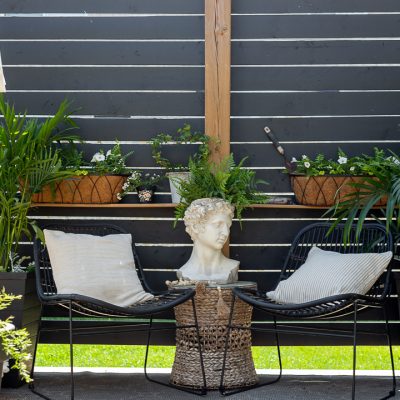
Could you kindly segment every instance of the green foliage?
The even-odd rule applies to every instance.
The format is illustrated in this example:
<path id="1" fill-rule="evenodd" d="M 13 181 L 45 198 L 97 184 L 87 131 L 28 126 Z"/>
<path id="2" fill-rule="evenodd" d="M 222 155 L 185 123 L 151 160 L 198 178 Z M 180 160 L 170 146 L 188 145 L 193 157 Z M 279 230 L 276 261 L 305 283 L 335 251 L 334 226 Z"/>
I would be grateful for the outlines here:
<path id="1" fill-rule="evenodd" d="M 192 158 L 196 160 L 201 159 L 207 159 L 210 153 L 208 144 L 210 140 L 210 137 L 200 132 L 192 132 L 190 124 L 184 124 L 183 128 L 178 129 L 176 133 L 172 135 L 161 133 L 151 139 L 150 143 L 152 148 L 152 156 L 157 165 L 169 171 L 187 170 L 187 166 L 180 163 L 174 162 L 162 155 L 162 150 L 163 146 L 173 143 L 178 144 L 193 144 L 200 143 L 196 154 Z"/>
<path id="2" fill-rule="evenodd" d="M 99 152 L 95 153 L 92 158 L 90 163 L 92 167 L 92 172 L 99 175 L 104 175 L 108 174 L 119 175 L 127 174 L 126 163 L 126 159 L 134 152 L 132 151 L 124 155 L 122 153 L 120 145 L 117 140 L 116 143 L 113 147 L 106 152 L 102 149 L 99 150 Z"/>
<path id="3" fill-rule="evenodd" d="M 345 241 L 349 241 L 349 236 L 350 228 L 353 223 L 357 224 L 356 234 L 358 236 L 367 217 L 373 211 L 373 207 L 387 199 L 386 205 L 381 207 L 381 212 L 387 231 L 391 231 L 394 234 L 395 240 L 399 240 L 400 224 L 400 214 L 398 210 L 400 206 L 400 157 L 391 151 L 391 156 L 386 157 L 381 153 L 380 157 L 369 164 L 369 170 L 370 177 L 366 177 L 364 183 L 352 183 L 351 185 L 358 190 L 348 195 L 339 203 L 328 210 L 327 214 L 334 218 L 331 230 L 342 221 L 345 225 Z M 377 222 L 382 223 L 382 219 L 376 216 Z"/>
<path id="4" fill-rule="evenodd" d="M 62 102 L 56 114 L 52 117 L 40 122 L 36 119 L 27 119 L 25 114 L 16 114 L 14 107 L 9 105 L 0 95 L 0 112 L 4 117 L 4 121 L 0 125 L 0 271 L 11 271 L 11 261 L 17 252 L 19 243 L 23 236 L 30 237 L 30 227 L 34 227 L 34 221 L 27 220 L 27 215 L 31 202 L 32 194 L 40 191 L 44 185 L 51 184 L 60 179 L 71 176 L 70 172 L 63 170 L 59 154 L 54 142 L 77 139 L 75 135 L 70 134 L 70 129 L 75 126 L 68 114 L 69 103 L 66 101 Z"/>
<path id="5" fill-rule="evenodd" d="M 331 175 L 349 175 L 364 176 L 373 175 L 376 164 L 382 161 L 385 157 L 384 151 L 374 148 L 374 156 L 362 155 L 363 156 L 348 157 L 339 147 L 338 151 L 337 160 L 328 159 L 327 160 L 323 154 L 319 154 L 313 159 L 303 154 L 301 161 L 293 158 L 291 162 L 293 168 L 288 172 L 298 174 L 304 174 L 308 176 Z"/>
<path id="6" fill-rule="evenodd" d="M 28 333 L 26 329 L 10 330 L 8 325 L 12 323 L 12 318 L 11 316 L 4 320 L 0 320 L 0 344 L 5 353 L 11 358 L 15 360 L 14 368 L 18 369 L 22 378 L 27 382 L 31 381 L 27 368 L 26 361 L 30 359 L 31 357 L 27 350 L 27 349 L 31 344 Z M 13 301 L 17 299 L 21 299 L 22 296 L 15 296 L 6 293 L 4 287 L 0 291 L 0 310 L 7 308 L 11 303 Z"/>
<path id="7" fill-rule="evenodd" d="M 189 159 L 189 165 L 190 177 L 188 181 L 180 181 L 180 185 L 179 194 L 182 196 L 180 204 L 176 207 L 175 214 L 176 220 L 183 217 L 185 211 L 192 201 L 201 198 L 221 198 L 234 205 L 236 212 L 236 217 L 240 220 L 243 209 L 253 204 L 266 203 L 267 197 L 258 192 L 257 187 L 260 184 L 266 184 L 266 182 L 261 180 L 256 179 L 254 170 L 242 168 L 246 158 L 242 159 L 237 166 L 231 154 L 219 164 L 213 162 L 205 159 Z"/>

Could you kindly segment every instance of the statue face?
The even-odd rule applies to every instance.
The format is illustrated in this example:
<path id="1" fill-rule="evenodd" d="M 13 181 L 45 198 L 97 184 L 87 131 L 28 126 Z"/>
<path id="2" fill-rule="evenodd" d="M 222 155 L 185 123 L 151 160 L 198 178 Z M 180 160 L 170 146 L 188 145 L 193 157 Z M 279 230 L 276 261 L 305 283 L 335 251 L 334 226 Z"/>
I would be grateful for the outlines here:
<path id="1" fill-rule="evenodd" d="M 196 237 L 194 241 L 199 243 L 207 247 L 217 250 L 221 250 L 227 239 L 229 235 L 230 228 L 232 223 L 231 217 L 224 213 L 212 215 L 202 226 L 203 230 L 199 229 L 196 233 Z"/>

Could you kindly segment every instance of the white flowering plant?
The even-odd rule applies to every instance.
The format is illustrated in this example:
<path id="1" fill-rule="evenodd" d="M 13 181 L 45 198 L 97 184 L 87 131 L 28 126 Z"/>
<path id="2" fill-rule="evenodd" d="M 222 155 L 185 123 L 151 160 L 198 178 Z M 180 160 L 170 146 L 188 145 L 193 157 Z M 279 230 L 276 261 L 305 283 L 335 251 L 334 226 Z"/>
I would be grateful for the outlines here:
<path id="1" fill-rule="evenodd" d="M 122 188 L 122 193 L 118 193 L 117 197 L 120 201 L 129 191 L 139 190 L 142 188 L 155 190 L 157 184 L 164 178 L 160 175 L 155 173 L 146 173 L 142 171 L 138 170 L 133 170 Z"/>
<path id="2" fill-rule="evenodd" d="M 371 156 L 367 155 L 348 157 L 339 147 L 336 160 L 328 159 L 322 154 L 319 154 L 313 159 L 306 155 L 302 155 L 301 159 L 292 158 L 290 172 L 287 168 L 285 172 L 310 176 L 337 175 L 342 175 L 369 176 L 374 175 L 375 167 L 377 165 L 382 165 L 382 163 L 388 163 L 393 162 L 391 159 L 396 156 L 385 157 L 385 151 L 377 148 L 374 149 L 374 155 Z"/>
<path id="3" fill-rule="evenodd" d="M 101 175 L 111 174 L 114 175 L 127 175 L 129 172 L 126 167 L 126 159 L 134 152 L 132 151 L 124 155 L 121 149 L 120 144 L 117 140 L 116 143 L 111 149 L 105 150 L 101 149 L 92 156 L 89 163 L 84 161 L 84 156 L 83 151 L 79 151 L 73 143 L 70 143 L 69 146 L 62 148 L 60 153 L 62 158 L 64 168 L 68 170 L 74 170 L 75 175 L 86 175 L 90 173 Z"/>
<path id="4" fill-rule="evenodd" d="M 19 370 L 21 378 L 27 382 L 31 381 L 27 365 L 27 362 L 31 357 L 27 350 L 31 344 L 28 331 L 25 329 L 13 329 L 11 316 L 4 320 L 0 319 L 0 345 L 2 349 L 6 354 L 6 355 L 14 360 L 14 366 L 12 367 Z M 0 291 L 0 311 L 6 308 L 15 300 L 21 299 L 22 295 L 14 296 L 6 293 L 4 287 Z"/>

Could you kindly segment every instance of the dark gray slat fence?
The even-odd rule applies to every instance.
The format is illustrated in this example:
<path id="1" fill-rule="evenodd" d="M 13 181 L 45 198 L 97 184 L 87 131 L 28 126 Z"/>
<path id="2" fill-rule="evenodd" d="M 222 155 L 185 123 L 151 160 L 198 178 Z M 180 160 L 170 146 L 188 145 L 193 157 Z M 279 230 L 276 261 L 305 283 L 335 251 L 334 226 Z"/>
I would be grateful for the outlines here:
<path id="1" fill-rule="evenodd" d="M 17 13 L 113 13 L 204 13 L 204 0 L 170 0 L 166 1 L 152 0 L 114 0 L 111 2 L 108 0 L 97 0 L 94 2 L 91 0 L 71 0 L 67 2 L 50 0 L 3 0 L 0 5 L 0 12 Z"/>
<path id="2" fill-rule="evenodd" d="M 44 68 L 30 67 L 5 67 L 4 72 L 7 77 L 7 85 L 13 90 L 142 90 L 204 90 L 204 70 L 202 66 L 196 68 L 176 67 L 163 68 L 155 67 L 138 68 L 114 67 L 110 66 L 101 68 L 59 67 L 48 67 Z M 397 79 L 400 72 L 400 67 L 347 67 L 343 75 L 343 68 L 307 68 L 288 68 L 243 67 L 232 69 L 232 91 L 255 90 L 319 90 L 324 91 L 347 90 L 399 90 L 400 84 Z"/>
<path id="3" fill-rule="evenodd" d="M 34 114 L 41 115 L 54 113 L 63 99 L 67 98 L 80 107 L 80 112 L 85 115 L 108 116 L 128 116 L 132 115 L 147 116 L 199 116 L 204 115 L 204 93 L 108 93 L 104 92 L 100 93 L 32 93 L 7 93 L 5 97 L 9 101 L 14 103 L 21 109 L 28 109 L 30 114 Z"/>
<path id="4" fill-rule="evenodd" d="M 232 13 L 294 13 L 309 12 L 311 13 L 326 12 L 393 12 L 400 11 L 399 3 L 395 0 L 384 0 L 377 2 L 375 0 L 353 1 L 321 0 L 317 2 L 309 0 L 271 0 L 267 2 L 263 0 L 241 1 L 243 0 L 233 0 L 232 5 Z"/>
<path id="5" fill-rule="evenodd" d="M 316 16 L 310 15 L 282 15 L 260 16 L 255 15 L 251 16 L 232 16 L 232 39 L 281 38 L 344 38 L 377 37 L 397 37 L 396 33 L 399 29 L 400 15 L 320 15 Z"/>
<path id="6" fill-rule="evenodd" d="M 326 118 L 299 118 L 295 119 L 289 118 L 267 118 L 253 119 L 249 118 L 239 119 L 232 119 L 231 124 L 231 140 L 235 142 L 240 141 L 266 141 L 266 136 L 263 128 L 268 125 L 277 135 L 281 141 L 339 140 L 346 141 L 353 137 L 360 140 L 394 140 L 398 139 L 400 132 L 400 118 L 396 116 L 392 117 L 348 117 L 330 118 L 328 124 Z"/>
<path id="7" fill-rule="evenodd" d="M 7 86 L 12 90 L 107 90 L 189 90 L 204 91 L 204 71 L 203 67 L 193 68 L 182 68 L 178 67 L 164 68 L 128 68 L 114 67 L 113 66 L 101 68 L 60 67 L 48 68 L 30 68 L 8 67 L 4 68 L 4 72 L 7 77 Z"/>
<path id="8" fill-rule="evenodd" d="M 398 79 L 400 67 L 348 67 L 344 68 L 316 67 L 312 68 L 306 67 L 300 67 L 296 68 L 290 67 L 275 68 L 257 67 L 232 68 L 232 90 L 309 90 L 331 91 L 340 90 L 395 90 L 400 88 L 400 83 Z"/>
<path id="9" fill-rule="evenodd" d="M 399 54 L 398 52 L 400 44 L 397 40 L 389 41 L 385 40 L 361 41 L 354 40 L 348 41 L 313 41 L 312 39 L 308 41 L 301 41 L 294 39 L 287 41 L 258 42 L 242 41 L 232 42 L 232 65 L 264 65 L 319 64 L 356 64 L 399 63 Z"/>
<path id="10" fill-rule="evenodd" d="M 27 42 L 0 42 L 0 49 L 2 53 L 2 60 L 4 65 L 28 64 L 51 65 L 116 65 L 204 65 L 204 42 L 88 42 L 41 42 Z M 132 74 L 137 70 L 132 68 Z"/>
<path id="11" fill-rule="evenodd" d="M 200 39 L 204 38 L 204 17 L 200 16 L 174 17 L 176 16 L 166 17 L 151 16 L 138 18 L 132 17 L 57 17 L 53 18 L 45 17 L 41 18 L 19 17 L 1 18 L 0 36 L 4 39 L 117 39 L 131 39 Z"/>

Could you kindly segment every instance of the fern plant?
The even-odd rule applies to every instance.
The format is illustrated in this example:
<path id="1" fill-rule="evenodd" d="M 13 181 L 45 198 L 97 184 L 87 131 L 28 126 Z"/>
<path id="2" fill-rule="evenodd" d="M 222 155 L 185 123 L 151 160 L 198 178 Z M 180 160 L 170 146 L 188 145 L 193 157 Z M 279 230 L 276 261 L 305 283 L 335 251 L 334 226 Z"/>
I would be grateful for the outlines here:
<path id="1" fill-rule="evenodd" d="M 259 192 L 257 188 L 259 184 L 267 184 L 264 180 L 257 179 L 253 170 L 242 168 L 246 158 L 243 159 L 236 165 L 232 154 L 218 164 L 205 159 L 190 159 L 189 163 L 190 179 L 186 182 L 181 180 L 179 192 L 181 196 L 181 201 L 175 210 L 176 221 L 184 216 L 185 211 L 191 203 L 193 201 L 200 198 L 221 198 L 235 206 L 236 217 L 240 220 L 244 208 L 254 204 L 265 203 L 268 197 Z"/>

